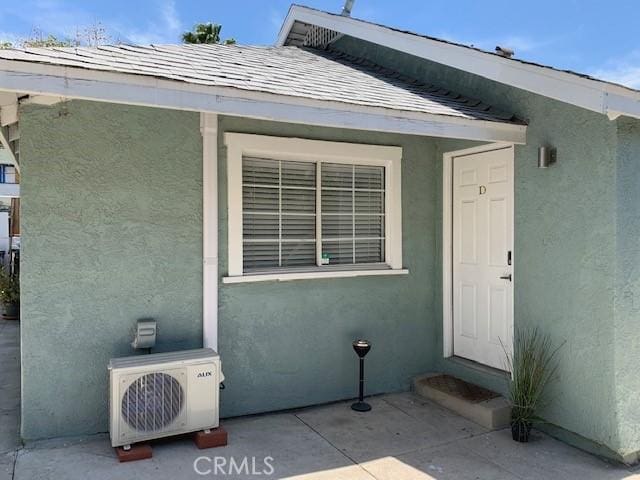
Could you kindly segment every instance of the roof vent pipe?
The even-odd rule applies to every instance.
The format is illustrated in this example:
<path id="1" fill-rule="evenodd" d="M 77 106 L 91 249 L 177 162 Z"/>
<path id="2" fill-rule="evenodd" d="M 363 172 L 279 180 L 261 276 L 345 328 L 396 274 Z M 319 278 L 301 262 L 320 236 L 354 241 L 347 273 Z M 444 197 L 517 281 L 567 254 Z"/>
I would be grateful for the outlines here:
<path id="1" fill-rule="evenodd" d="M 342 17 L 343 16 L 351 17 L 351 13 L 355 0 L 345 0 L 345 3 L 341 13 Z"/>
<path id="2" fill-rule="evenodd" d="M 495 49 L 496 53 L 506 58 L 511 58 L 514 54 L 515 53 L 513 49 L 508 48 L 499 46 L 496 46 Z"/>

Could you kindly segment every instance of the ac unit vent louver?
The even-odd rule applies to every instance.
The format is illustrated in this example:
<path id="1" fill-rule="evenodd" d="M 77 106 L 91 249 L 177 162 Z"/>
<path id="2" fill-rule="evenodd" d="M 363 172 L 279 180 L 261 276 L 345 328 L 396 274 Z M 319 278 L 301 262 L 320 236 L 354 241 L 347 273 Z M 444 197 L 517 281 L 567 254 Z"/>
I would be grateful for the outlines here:
<path id="1" fill-rule="evenodd" d="M 221 369 L 219 356 L 212 349 L 199 349 L 188 351 L 137 356 L 114 359 L 109 363 L 110 377 L 110 433 L 113 447 L 146 440 L 219 427 L 219 387 L 224 378 Z"/>
<path id="2" fill-rule="evenodd" d="M 183 407 L 184 401 L 184 391 L 177 379 L 165 373 L 150 373 L 139 378 L 129 386 L 123 397 L 121 412 L 126 423 L 137 431 L 148 432 L 158 431 L 167 427 L 177 418 Z"/>

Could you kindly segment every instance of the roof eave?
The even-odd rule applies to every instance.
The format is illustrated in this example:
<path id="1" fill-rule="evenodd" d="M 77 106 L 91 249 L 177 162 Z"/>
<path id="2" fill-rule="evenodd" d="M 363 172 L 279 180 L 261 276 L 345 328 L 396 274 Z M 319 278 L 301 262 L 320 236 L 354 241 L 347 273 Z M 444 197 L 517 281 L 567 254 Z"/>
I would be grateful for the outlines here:
<path id="1" fill-rule="evenodd" d="M 505 142 L 521 144 L 526 143 L 526 126 L 517 124 L 478 120 L 416 112 L 411 112 L 337 102 L 259 92 L 228 87 L 207 86 L 147 76 L 9 60 L 0 60 L 0 90 L 73 99 L 80 99 L 240 116 L 260 119 L 334 127 L 495 142 Z"/>
<path id="2" fill-rule="evenodd" d="M 474 74 L 501 83 L 509 85 L 599 113 L 607 115 L 611 118 L 621 115 L 640 118 L 640 92 L 623 86 L 533 64 L 521 62 L 463 46 L 431 39 L 348 17 L 336 15 L 297 5 L 292 5 L 284 21 L 276 42 L 276 46 L 284 45 L 292 25 L 297 21 L 323 27 L 337 32 Z"/>
<path id="3" fill-rule="evenodd" d="M 297 10 L 302 7 L 297 6 L 299 5 L 291 4 L 286 16 L 280 28 L 275 45 L 276 46 L 284 46 L 287 38 L 295 21 L 295 17 Z"/>

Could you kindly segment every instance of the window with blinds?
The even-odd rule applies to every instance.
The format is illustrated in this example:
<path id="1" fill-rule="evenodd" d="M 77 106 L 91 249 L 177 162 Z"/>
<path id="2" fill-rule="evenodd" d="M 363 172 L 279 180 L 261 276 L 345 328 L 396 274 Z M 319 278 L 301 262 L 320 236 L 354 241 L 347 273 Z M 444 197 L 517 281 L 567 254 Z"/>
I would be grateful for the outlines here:
<path id="1" fill-rule="evenodd" d="M 320 163 L 321 173 L 322 262 L 326 264 L 347 264 L 378 263 L 384 261 L 384 167 Z"/>
<path id="2" fill-rule="evenodd" d="M 317 162 L 302 162 L 243 157 L 242 165 L 243 229 L 243 270 L 247 272 L 280 268 L 382 263 L 385 259 L 385 167 Z"/>

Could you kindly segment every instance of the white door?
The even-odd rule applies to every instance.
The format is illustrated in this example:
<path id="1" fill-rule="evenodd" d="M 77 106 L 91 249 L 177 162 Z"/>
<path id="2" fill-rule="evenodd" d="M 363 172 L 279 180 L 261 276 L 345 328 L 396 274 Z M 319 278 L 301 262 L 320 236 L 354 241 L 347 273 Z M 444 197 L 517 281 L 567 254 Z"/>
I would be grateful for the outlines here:
<path id="1" fill-rule="evenodd" d="M 506 370 L 504 346 L 509 352 L 512 348 L 513 322 L 513 149 L 512 147 L 453 157 L 453 220 L 452 245 L 453 333 L 453 354 L 502 370 Z"/>

